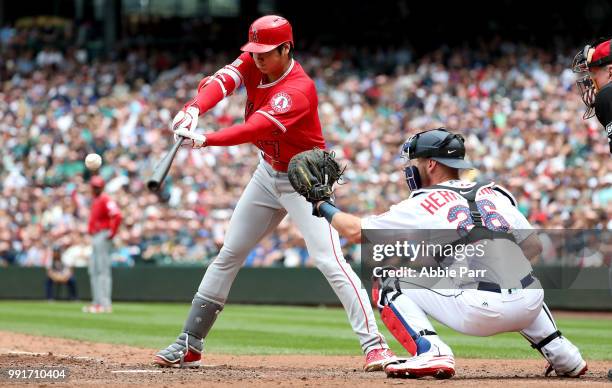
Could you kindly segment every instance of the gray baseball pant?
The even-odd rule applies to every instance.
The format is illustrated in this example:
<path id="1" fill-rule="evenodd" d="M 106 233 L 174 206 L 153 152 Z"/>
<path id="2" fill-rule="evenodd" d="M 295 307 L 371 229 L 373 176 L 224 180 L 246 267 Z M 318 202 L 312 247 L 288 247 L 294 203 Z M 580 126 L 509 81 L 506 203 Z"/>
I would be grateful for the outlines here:
<path id="1" fill-rule="evenodd" d="M 106 307 L 111 306 L 112 278 L 111 271 L 112 263 L 111 256 L 112 242 L 109 238 L 110 230 L 103 230 L 94 235 L 92 239 L 92 245 L 93 251 L 92 258 L 89 263 L 89 269 L 92 297 L 92 303 Z"/>
<path id="2" fill-rule="evenodd" d="M 249 253 L 261 239 L 275 229 L 281 220 L 288 214 L 303 236 L 309 253 L 318 268 L 326 278 L 339 298 L 348 316 L 351 326 L 358 337 L 364 352 L 377 348 L 388 348 L 385 339 L 379 332 L 368 296 L 358 277 L 342 255 L 338 234 L 325 219 L 312 216 L 312 206 L 292 188 L 286 173 L 277 172 L 266 162 L 261 160 L 252 178 L 240 199 L 232 215 L 223 246 L 218 256 L 209 266 L 198 289 L 199 297 L 224 306 L 234 279 Z"/>

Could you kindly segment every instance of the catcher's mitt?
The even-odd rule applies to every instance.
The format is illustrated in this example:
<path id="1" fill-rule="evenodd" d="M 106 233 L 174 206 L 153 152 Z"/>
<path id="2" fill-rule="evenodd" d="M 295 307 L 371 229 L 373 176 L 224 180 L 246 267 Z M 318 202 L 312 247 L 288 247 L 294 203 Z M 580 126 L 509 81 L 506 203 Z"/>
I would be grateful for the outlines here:
<path id="1" fill-rule="evenodd" d="M 310 202 L 314 204 L 320 201 L 329 201 L 333 191 L 333 186 L 341 177 L 344 170 L 340 168 L 339 164 L 335 161 L 333 152 L 329 152 L 316 148 L 296 154 L 290 161 L 288 168 L 288 177 L 293 188 Z"/>

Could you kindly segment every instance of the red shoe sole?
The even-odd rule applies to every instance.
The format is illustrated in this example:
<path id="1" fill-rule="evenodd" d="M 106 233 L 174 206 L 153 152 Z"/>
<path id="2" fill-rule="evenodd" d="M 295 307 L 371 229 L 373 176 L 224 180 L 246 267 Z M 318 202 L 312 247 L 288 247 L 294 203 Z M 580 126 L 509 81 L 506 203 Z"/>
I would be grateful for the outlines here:
<path id="1" fill-rule="evenodd" d="M 160 367 L 177 368 L 199 368 L 201 365 L 201 360 L 188 361 L 184 361 L 181 367 L 180 361 L 174 362 L 176 363 L 171 363 L 158 356 L 155 356 L 153 362 L 156 365 Z"/>

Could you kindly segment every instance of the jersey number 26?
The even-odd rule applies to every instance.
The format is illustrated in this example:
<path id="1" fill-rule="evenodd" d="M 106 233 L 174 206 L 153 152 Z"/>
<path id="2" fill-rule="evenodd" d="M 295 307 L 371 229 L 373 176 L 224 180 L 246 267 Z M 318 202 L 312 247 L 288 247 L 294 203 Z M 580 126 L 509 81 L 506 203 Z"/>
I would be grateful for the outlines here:
<path id="1" fill-rule="evenodd" d="M 477 209 L 481 216 L 483 225 L 488 229 L 494 231 L 506 232 L 510 229 L 510 225 L 500 213 L 496 212 L 496 207 L 490 200 L 485 199 L 477 201 L 476 202 Z M 475 225 L 474 221 L 471 215 L 470 209 L 466 206 L 462 205 L 457 205 L 450 208 L 446 219 L 450 222 L 454 222 L 460 219 L 460 215 L 464 215 L 458 224 L 457 229 L 462 232 L 469 232 Z"/>

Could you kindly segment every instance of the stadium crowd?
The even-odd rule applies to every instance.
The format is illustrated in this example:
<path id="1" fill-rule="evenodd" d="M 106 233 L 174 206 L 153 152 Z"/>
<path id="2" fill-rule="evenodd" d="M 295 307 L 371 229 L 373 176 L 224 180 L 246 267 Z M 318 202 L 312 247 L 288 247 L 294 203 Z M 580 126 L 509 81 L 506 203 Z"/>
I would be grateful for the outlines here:
<path id="1" fill-rule="evenodd" d="M 87 232 L 90 172 L 83 167 L 85 154 L 99 152 L 104 162 L 100 172 L 107 182 L 106 190 L 117 201 L 125 217 L 115 242 L 115 265 L 206 263 L 218 253 L 231 212 L 259 160 L 255 146 L 214 147 L 197 150 L 181 149 L 161 194 L 147 193 L 145 179 L 173 141 L 168 126 L 173 116 L 194 93 L 200 79 L 233 60 L 239 53 L 206 53 L 178 59 L 168 51 L 146 46 L 125 48 L 109 58 L 94 55 L 79 44 L 56 47 L 44 32 L 35 28 L 0 27 L 0 137 L 3 143 L 0 165 L 0 265 L 48 266 L 54 248 L 63 250 L 63 260 L 74 266 L 85 266 L 92 250 Z M 441 125 L 464 134 L 469 157 L 479 169 L 468 173 L 471 179 L 493 179 L 516 195 L 521 212 L 539 229 L 612 229 L 612 163 L 603 131 L 595 119 L 582 121 L 584 106 L 574 88 L 574 76 L 569 68 L 572 52 L 537 48 L 493 39 L 476 47 L 445 47 L 418 57 L 407 47 L 383 49 L 319 48 L 302 52 L 298 46 L 296 57 L 315 81 L 319 94 L 319 113 L 328 145 L 347 166 L 345 184 L 336 189 L 339 208 L 361 215 L 380 213 L 409 195 L 398 156 L 399 147 L 412 133 Z M 308 266 L 310 261 L 298 231 L 285 219 L 275 234 L 265 240 L 251 253 L 245 266 Z M 242 121 L 245 93 L 242 89 L 202 117 L 199 126 L 212 130 Z M 359 257 L 358 246 L 344 246 L 347 258 Z M 605 260 L 603 255 L 588 265 L 599 265 Z"/>

